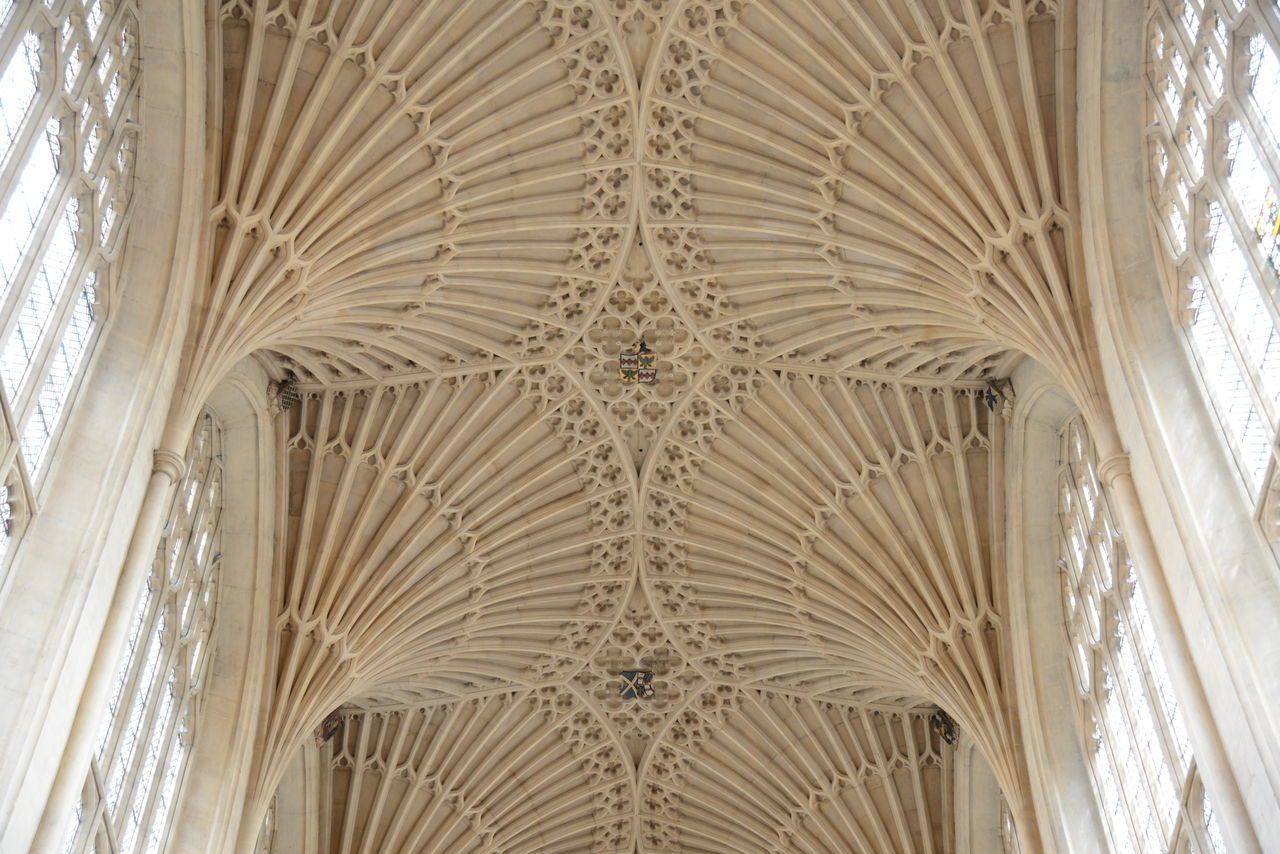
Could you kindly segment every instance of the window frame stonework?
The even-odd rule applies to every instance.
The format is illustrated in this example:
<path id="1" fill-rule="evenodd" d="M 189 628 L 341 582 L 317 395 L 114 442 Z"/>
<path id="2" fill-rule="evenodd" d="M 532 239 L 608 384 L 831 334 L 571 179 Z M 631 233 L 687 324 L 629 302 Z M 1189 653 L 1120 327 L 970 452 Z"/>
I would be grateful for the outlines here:
<path id="1" fill-rule="evenodd" d="M 145 587 L 140 593 L 100 728 L 83 791 L 65 838 L 64 854 L 92 851 L 96 854 L 156 854 L 164 850 L 200 713 L 207 666 L 214 652 L 212 643 L 219 596 L 223 494 L 222 429 L 211 413 L 205 412 L 198 422 Z"/>
<path id="2" fill-rule="evenodd" d="M 1222 832 L 1198 772 L 1189 738 L 1137 576 L 1106 489 L 1098 475 L 1098 458 L 1081 416 L 1076 415 L 1060 430 L 1057 478 L 1057 550 L 1062 614 L 1074 682 L 1078 731 L 1102 820 L 1116 854 L 1176 854 L 1192 851 L 1208 854 L 1227 854 Z"/>
<path id="3" fill-rule="evenodd" d="M 38 507 L 40 487 L 57 441 L 106 319 L 120 265 L 120 254 L 133 210 L 135 160 L 139 131 L 139 18 L 136 0 L 42 0 L 29 3 L 0 2 L 0 87 L 17 94 L 18 101 L 0 107 L 0 248 L 0 497 L 9 516 L 0 527 L 0 549 L 4 554 Z"/>
<path id="4" fill-rule="evenodd" d="M 1166 265 L 1166 298 L 1186 343 L 1243 484 L 1256 504 L 1260 504 L 1278 474 L 1275 449 L 1280 419 L 1280 271 L 1275 266 L 1275 235 L 1259 232 L 1260 213 L 1251 209 L 1280 198 L 1280 122 L 1270 121 L 1257 101 L 1254 80 L 1271 79 L 1260 56 L 1280 69 L 1280 8 L 1268 0 L 1151 0 L 1147 18 L 1147 158 L 1152 218 Z M 1279 90 L 1266 98 L 1280 107 Z"/>

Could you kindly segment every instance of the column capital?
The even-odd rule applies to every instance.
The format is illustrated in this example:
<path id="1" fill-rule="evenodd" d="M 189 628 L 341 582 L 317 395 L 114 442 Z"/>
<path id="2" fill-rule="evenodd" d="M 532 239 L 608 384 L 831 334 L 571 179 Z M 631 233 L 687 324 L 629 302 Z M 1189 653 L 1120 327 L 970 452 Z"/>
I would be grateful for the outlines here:
<path id="1" fill-rule="evenodd" d="M 153 453 L 153 473 L 161 473 L 167 476 L 171 483 L 176 483 L 183 475 L 185 468 L 185 460 L 182 454 L 168 449 L 155 449 Z"/>
<path id="2" fill-rule="evenodd" d="M 1106 487 L 1111 488 L 1115 478 L 1131 474 L 1130 458 L 1127 453 L 1116 453 L 1100 461 L 1097 468 L 1098 477 Z"/>

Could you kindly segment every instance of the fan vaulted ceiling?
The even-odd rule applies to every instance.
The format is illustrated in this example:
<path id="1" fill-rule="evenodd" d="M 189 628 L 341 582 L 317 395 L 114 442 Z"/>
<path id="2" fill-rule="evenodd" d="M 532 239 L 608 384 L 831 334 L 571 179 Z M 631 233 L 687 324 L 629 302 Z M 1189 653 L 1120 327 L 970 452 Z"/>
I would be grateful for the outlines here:
<path id="1" fill-rule="evenodd" d="M 339 704 L 352 710 L 331 762 L 328 850 L 471 852 L 950 852 L 949 750 L 924 723 L 934 703 L 950 711 L 988 760 L 1016 812 L 1026 797 L 1001 649 L 998 581 L 1002 418 L 981 399 L 988 380 L 1030 355 L 1086 391 L 1070 186 L 1071 16 L 1046 0 L 230 0 L 214 5 L 212 95 L 216 185 L 206 297 L 187 385 L 192 410 L 230 364 L 254 353 L 276 377 L 296 376 L 305 397 L 285 414 L 276 600 L 279 640 L 257 779 L 260 808 L 319 719 Z M 621 383 L 617 355 L 641 339 L 658 354 L 655 384 Z M 617 673 L 638 667 L 655 673 L 653 699 L 622 699 Z"/>

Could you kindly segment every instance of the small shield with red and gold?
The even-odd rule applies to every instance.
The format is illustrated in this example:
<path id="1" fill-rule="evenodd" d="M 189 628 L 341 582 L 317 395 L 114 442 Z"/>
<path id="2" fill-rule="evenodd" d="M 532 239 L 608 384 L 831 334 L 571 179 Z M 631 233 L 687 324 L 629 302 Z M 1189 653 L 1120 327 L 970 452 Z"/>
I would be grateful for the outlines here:
<path id="1" fill-rule="evenodd" d="M 632 348 L 619 354 L 619 378 L 624 383 L 630 384 L 655 382 L 657 377 L 657 354 L 648 348 L 642 340 L 636 343 Z"/>

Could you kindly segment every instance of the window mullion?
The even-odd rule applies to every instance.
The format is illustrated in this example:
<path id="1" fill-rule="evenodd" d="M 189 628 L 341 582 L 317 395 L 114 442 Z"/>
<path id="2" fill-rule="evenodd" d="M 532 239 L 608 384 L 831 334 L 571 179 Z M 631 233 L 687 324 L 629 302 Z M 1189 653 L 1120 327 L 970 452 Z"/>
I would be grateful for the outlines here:
<path id="1" fill-rule="evenodd" d="M 1122 679 L 1116 679 L 1122 698 L 1121 704 L 1130 729 L 1130 739 L 1141 732 L 1144 719 L 1150 727 L 1156 742 L 1154 755 L 1142 750 L 1138 751 L 1138 764 L 1163 837 L 1167 840 L 1175 838 L 1176 815 L 1180 807 L 1165 803 L 1162 798 L 1164 794 L 1160 785 L 1160 768 L 1152 763 L 1162 763 L 1170 785 L 1173 785 L 1173 771 L 1176 767 L 1172 745 L 1168 741 L 1164 720 L 1159 715 L 1151 694 L 1152 687 L 1144 678 L 1144 670 L 1137 640 L 1130 628 L 1126 640 L 1131 646 L 1129 651 L 1136 669 L 1139 695 L 1131 694 L 1129 685 Z M 1170 819 L 1167 811 L 1172 805 L 1174 818 Z M 1114 660 L 1120 654 L 1109 649 Z M 1118 607 L 1120 602 L 1113 602 L 1113 607 Z M 1176 795 L 1179 791 L 1175 786 L 1173 790 Z"/>
<path id="2" fill-rule="evenodd" d="M 39 270 L 58 220 L 64 212 L 67 203 L 74 195 L 75 186 L 69 171 L 58 171 L 54 185 L 44 201 L 38 220 L 33 229 L 21 264 L 16 271 L 12 284 L 0 305 L 0 342 L 7 341 L 16 325 L 18 315 Z M 65 167 L 66 151 L 65 130 L 61 140 L 60 170 Z"/>
<path id="3" fill-rule="evenodd" d="M 78 252 L 79 257 L 73 262 L 72 271 L 59 296 L 59 301 L 46 323 L 35 351 L 31 357 L 27 372 L 19 391 L 22 417 L 20 422 L 25 428 L 32 417 L 52 368 L 53 362 L 63 344 L 63 339 L 82 296 L 91 270 L 91 257 L 85 257 L 82 252 Z M 1 354 L 8 341 L 0 341 Z M 75 383 L 76 377 L 72 376 L 67 383 Z M 20 445 L 23 437 L 20 433 L 19 438 Z"/>
<path id="4" fill-rule="evenodd" d="M 13 139 L 7 154 L 0 154 L 4 159 L 0 161 L 0 210 L 4 209 L 18 185 L 18 178 L 27 162 L 27 158 L 34 146 L 40 144 L 40 136 L 45 133 L 48 123 L 57 113 L 50 107 L 58 101 L 57 93 L 42 93 L 38 91 L 36 98 L 29 107 L 20 129 Z"/>
<path id="5" fill-rule="evenodd" d="M 1259 237 L 1254 230 L 1247 231 L 1240 223 L 1248 220 L 1257 213 L 1244 210 L 1242 202 L 1230 185 L 1230 176 L 1224 171 L 1230 164 L 1216 162 L 1210 184 L 1211 196 L 1210 201 L 1216 201 L 1225 206 L 1224 218 L 1237 245 L 1242 251 L 1254 283 L 1271 314 L 1274 325 L 1280 317 L 1280 276 L 1259 263 Z M 1259 146 L 1254 146 L 1272 192 L 1280 198 L 1280 172 L 1257 150 Z M 1207 257 L 1209 249 L 1197 247 L 1195 253 Z"/>
<path id="6" fill-rule="evenodd" d="M 113 825 L 118 836 L 122 835 L 132 811 L 132 805 L 137 796 L 137 789 L 141 781 L 141 772 L 146 762 L 150 739 L 158 723 L 158 713 L 163 705 L 162 696 L 170 690 L 169 677 L 177 650 L 171 639 L 157 669 L 155 681 L 150 689 L 139 728 L 139 735 L 124 775 L 124 784 L 115 812 L 109 823 Z M 167 627 L 165 631 L 172 632 L 172 628 Z M 153 779 L 148 786 L 155 785 Z M 144 825 L 146 820 L 140 819 Z"/>
<path id="7" fill-rule="evenodd" d="M 90 776 L 84 787 L 80 807 L 80 822 L 68 843 L 65 850 L 75 851 L 85 845 L 89 839 L 98 833 L 105 820 L 105 787 L 100 767 L 95 759 L 90 759 Z"/>
<path id="8" fill-rule="evenodd" d="M 4 64 L 15 52 L 27 30 L 39 25 L 52 26 L 48 18 L 38 7 L 38 4 L 17 2 L 11 11 L 10 18 L 7 22 L 0 21 L 0 67 Z"/>
<path id="9" fill-rule="evenodd" d="M 1069 575 L 1063 584 L 1063 623 L 1078 684 L 1080 667 L 1091 668 L 1090 679 L 1074 691 L 1082 728 L 1080 734 L 1092 772 L 1092 782 L 1113 849 L 1124 853 L 1169 854 L 1193 834 L 1196 819 L 1187 805 L 1195 792 L 1188 782 L 1194 772 L 1176 708 L 1168 705 L 1155 671 L 1164 669 L 1160 649 L 1154 642 L 1138 582 L 1120 529 L 1116 524 L 1105 487 L 1098 481 L 1096 451 L 1088 441 L 1079 415 L 1063 429 L 1057 483 L 1059 514 L 1059 558 Z M 1088 662 L 1077 662 L 1076 648 L 1083 641 L 1089 642 Z M 1205 847 L 1206 854 L 1225 854 L 1222 845 Z"/>
<path id="10" fill-rule="evenodd" d="M 1230 63 L 1225 85 L 1226 97 L 1231 102 L 1232 112 L 1246 127 L 1255 141 L 1268 143 L 1260 146 L 1259 156 L 1268 168 L 1273 183 L 1280 174 L 1280 165 L 1275 148 L 1280 141 L 1280 126 L 1274 129 L 1269 125 L 1261 106 L 1256 103 L 1246 70 L 1249 48 L 1246 23 L 1251 22 L 1259 26 L 1257 30 L 1275 56 L 1280 60 L 1280 40 L 1275 32 L 1270 30 L 1269 23 L 1256 14 L 1257 9 L 1253 9 L 1254 14 L 1240 17 L 1228 30 L 1228 55 Z"/>
<path id="11" fill-rule="evenodd" d="M 118 760 L 122 739 L 127 729 L 128 717 L 138 697 L 141 678 L 145 669 L 149 649 L 154 641 L 154 628 L 160 617 L 160 611 L 163 607 L 163 596 L 152 594 L 141 622 L 141 629 L 129 661 L 115 714 L 117 718 L 126 721 L 126 725 L 115 729 L 103 748 L 102 764 L 109 778 Z M 158 663 L 153 679 L 158 678 L 160 673 Z M 163 592 L 163 584 L 159 584 L 159 591 Z M 127 783 L 128 772 L 126 768 L 125 779 Z M 139 732 L 143 731 L 139 723 Z"/>
<path id="12" fill-rule="evenodd" d="M 140 850 L 145 847 L 147 838 L 155 828 L 153 824 L 156 818 L 157 802 L 164 789 L 164 778 L 174 751 L 181 749 L 180 742 L 183 736 L 183 719 L 190 711 L 191 699 L 184 690 L 174 703 L 170 711 L 169 719 L 165 724 L 165 737 L 157 756 L 154 772 L 155 776 L 150 787 L 142 814 L 143 819 L 140 823 L 139 834 L 135 840 L 134 851 Z M 167 807 L 163 828 L 159 828 L 161 839 L 167 836 L 173 812 L 171 802 Z"/>
<path id="13" fill-rule="evenodd" d="M 1109 663 L 1104 668 L 1108 680 L 1099 680 L 1094 688 L 1095 695 L 1097 726 L 1102 736 L 1100 749 L 1106 755 L 1113 779 L 1122 792 L 1130 786 L 1143 782 L 1129 779 L 1128 775 L 1121 772 L 1125 765 L 1121 758 L 1116 755 L 1120 740 L 1113 731 L 1106 706 L 1106 681 L 1111 681 L 1113 692 L 1117 687 L 1116 676 Z M 1143 846 L 1142 822 L 1138 814 L 1135 793 L 1130 790 L 1127 797 L 1120 797 L 1127 825 L 1122 829 L 1127 832 L 1133 848 L 1140 851 Z M 1100 645 L 1099 654 L 1106 661 L 1106 646 Z M 1120 830 L 1109 826 L 1108 830 L 1114 835 Z M 1090 750 L 1090 755 L 1096 751 Z"/>
<path id="14" fill-rule="evenodd" d="M 1221 398 L 1218 387 L 1213 384 L 1216 369 L 1206 363 L 1196 340 L 1197 333 L 1187 324 L 1183 329 L 1184 337 L 1188 340 L 1190 357 L 1197 370 L 1204 393 L 1211 403 L 1210 408 L 1225 436 L 1225 444 L 1240 473 L 1250 501 L 1256 498 L 1258 487 L 1238 427 L 1230 421 L 1227 402 Z M 1273 422 L 1268 419 L 1268 409 L 1261 404 L 1261 391 L 1254 380 L 1255 374 L 1246 369 L 1247 361 L 1223 311 L 1217 281 L 1205 270 L 1194 274 L 1199 276 L 1204 284 L 1204 294 L 1209 303 L 1207 310 L 1214 315 L 1231 359 L 1244 378 L 1250 400 L 1269 433 L 1274 434 Z"/>
<path id="15" fill-rule="evenodd" d="M 120 842 L 112 823 L 111 817 L 104 812 L 103 820 L 101 826 L 102 831 L 107 838 L 110 854 L 121 854 Z"/>
<path id="16" fill-rule="evenodd" d="M 1169 708 L 1161 685 L 1157 683 L 1154 670 L 1156 663 L 1152 658 L 1160 657 L 1159 666 L 1165 668 L 1162 655 L 1154 638 L 1145 638 L 1149 622 L 1138 621 L 1134 614 L 1134 598 L 1129 596 L 1119 603 L 1124 609 L 1125 619 L 1132 628 L 1131 633 L 1136 649 L 1136 659 L 1147 700 L 1154 713 L 1158 714 L 1159 733 L 1167 758 L 1167 765 L 1171 772 L 1178 771 L 1184 785 L 1190 767 L 1194 764 L 1194 756 L 1186 760 L 1187 769 L 1182 769 L 1184 762 L 1178 749 L 1174 732 L 1175 716 L 1181 714 L 1181 710 Z M 1149 656 L 1145 648 L 1149 645 L 1154 652 L 1154 656 Z"/>
<path id="17" fill-rule="evenodd" d="M 1159 830 L 1159 836 L 1167 840 L 1169 831 L 1158 795 L 1159 789 L 1149 756 L 1145 755 L 1137 739 L 1141 727 L 1137 716 L 1143 713 L 1143 697 L 1132 697 L 1123 676 L 1123 671 L 1119 663 L 1115 637 L 1107 634 L 1100 645 L 1106 659 L 1120 715 L 1126 730 L 1122 737 L 1133 752 L 1134 768 L 1128 769 L 1136 772 L 1136 779 L 1126 780 L 1131 784 L 1142 787 L 1145 800 L 1155 812 L 1151 819 Z M 1113 742 L 1121 737 L 1113 731 L 1111 738 Z M 1131 636 L 1127 642 L 1133 643 Z M 1157 726 L 1153 719 L 1152 726 Z"/>
<path id="18" fill-rule="evenodd" d="M 1262 355 L 1251 353 L 1240 340 L 1234 310 L 1226 304 L 1222 297 L 1218 280 L 1211 275 L 1206 278 L 1207 283 L 1206 294 L 1213 305 L 1209 309 L 1216 312 L 1231 354 L 1246 379 L 1255 407 L 1264 418 L 1270 433 L 1275 436 L 1277 422 L 1275 401 L 1264 393 L 1265 385 L 1258 370 Z M 1263 298 L 1264 305 L 1269 304 L 1270 300 Z"/>
<path id="19" fill-rule="evenodd" d="M 39 341 L 20 384 L 15 409 L 17 424 L 24 424 L 30 415 L 33 381 L 43 354 L 49 347 L 49 339 L 57 337 L 54 331 L 65 326 L 70 310 L 89 271 L 88 266 L 92 253 L 87 238 L 91 236 L 84 224 L 93 218 L 92 191 L 84 186 L 84 176 L 76 174 L 69 183 L 56 209 L 59 220 L 65 213 L 70 202 L 77 201 L 76 230 L 73 235 L 73 253 L 61 282 L 54 284 L 58 289 L 51 309 L 44 317 Z M 60 225 L 55 218 L 44 236 L 44 246 L 26 280 L 21 294 L 12 293 L 4 308 L 7 314 L 0 328 L 0 354 L 3 354 L 21 320 L 22 310 L 31 294 L 47 253 L 52 246 L 52 230 Z"/>

